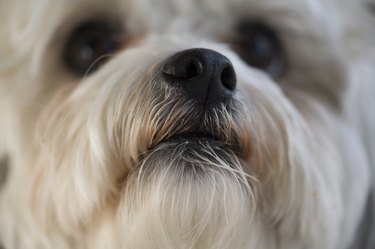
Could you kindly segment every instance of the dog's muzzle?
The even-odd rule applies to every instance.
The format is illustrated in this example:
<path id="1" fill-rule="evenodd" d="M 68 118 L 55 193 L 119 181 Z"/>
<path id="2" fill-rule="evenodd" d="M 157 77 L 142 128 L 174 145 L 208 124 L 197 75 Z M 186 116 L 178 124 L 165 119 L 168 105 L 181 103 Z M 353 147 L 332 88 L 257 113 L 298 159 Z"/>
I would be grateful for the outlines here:
<path id="1" fill-rule="evenodd" d="M 236 86 L 236 75 L 234 69 L 230 60 L 223 55 L 212 50 L 200 48 L 188 49 L 175 54 L 166 60 L 162 67 L 162 76 L 165 81 L 172 86 L 182 89 L 187 97 L 194 100 L 199 105 L 206 107 L 211 107 L 226 102 L 231 99 Z"/>
<path id="2" fill-rule="evenodd" d="M 236 95 L 236 88 L 237 82 L 235 70 L 230 60 L 223 55 L 213 50 L 200 48 L 195 48 L 181 51 L 172 55 L 163 61 L 157 72 L 157 79 L 156 84 L 162 85 L 160 92 L 157 92 L 156 98 L 160 103 L 158 110 L 153 118 L 158 125 L 155 130 L 161 132 L 156 132 L 150 143 L 151 145 L 148 150 L 152 149 L 164 143 L 177 142 L 177 144 L 189 142 L 191 146 L 202 145 L 202 142 L 214 145 L 218 144 L 225 145 L 230 150 L 240 154 L 243 147 L 239 134 L 243 134 L 246 126 L 242 113 L 242 107 Z"/>

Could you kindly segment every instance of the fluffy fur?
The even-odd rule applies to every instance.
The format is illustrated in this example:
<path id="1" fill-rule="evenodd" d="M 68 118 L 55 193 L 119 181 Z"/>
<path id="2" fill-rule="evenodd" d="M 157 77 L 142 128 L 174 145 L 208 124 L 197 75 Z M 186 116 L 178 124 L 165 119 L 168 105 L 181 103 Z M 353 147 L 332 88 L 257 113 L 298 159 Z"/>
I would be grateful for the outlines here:
<path id="1" fill-rule="evenodd" d="M 354 248 L 364 215 L 373 209 L 375 162 L 375 97 L 375 81 L 372 20 L 367 11 L 366 4 L 360 1 L 319 0 L 225 1 L 112 0 L 78 1 L 16 0 L 0 2 L 0 157 L 9 159 L 0 165 L 8 168 L 5 182 L 0 185 L 0 241 L 6 249 L 122 248 L 127 249 L 294 249 L 333 249 Z M 236 71 L 238 82 L 235 98 L 230 105 L 222 105 L 205 114 L 200 130 L 216 134 L 223 138 L 223 142 L 194 139 L 167 141 L 172 135 L 192 131 L 195 117 L 201 115 L 193 103 L 155 76 L 156 69 L 168 58 L 179 51 L 197 47 L 213 49 L 229 58 Z M 75 78 L 61 63 L 61 49 L 70 30 L 81 21 L 94 16 L 110 16 L 121 20 L 129 33 L 140 38 L 132 46 L 126 47 L 95 73 L 83 78 Z M 287 73 L 277 83 L 262 72 L 245 64 L 223 41 L 222 37 L 232 37 L 234 25 L 241 19 L 255 19 L 265 21 L 277 31 L 285 47 L 288 63 Z M 361 249 L 372 248 L 371 236 L 361 241 Z M 240 152 L 229 147 L 234 141 L 239 142 Z M 374 226 L 371 221 L 364 232 L 370 234 Z"/>

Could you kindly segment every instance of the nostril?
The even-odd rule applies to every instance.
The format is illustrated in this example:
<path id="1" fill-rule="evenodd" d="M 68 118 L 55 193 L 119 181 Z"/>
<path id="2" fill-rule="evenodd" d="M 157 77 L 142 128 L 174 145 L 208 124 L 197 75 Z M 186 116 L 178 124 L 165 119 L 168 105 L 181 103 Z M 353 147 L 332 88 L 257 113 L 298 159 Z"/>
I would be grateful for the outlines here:
<path id="1" fill-rule="evenodd" d="M 164 65 L 162 69 L 163 74 L 170 76 L 176 79 L 191 79 L 196 77 L 202 74 L 203 70 L 203 66 L 201 62 L 197 59 L 193 58 L 188 58 L 184 57 L 180 58 L 177 56 L 178 57 L 174 58 Z"/>
<path id="2" fill-rule="evenodd" d="M 195 60 L 190 61 L 187 67 L 186 68 L 186 79 L 190 79 L 194 78 L 202 73 L 203 69 L 202 63 L 198 60 L 194 59 Z"/>
<path id="3" fill-rule="evenodd" d="M 231 91 L 233 91 L 236 87 L 236 75 L 232 66 L 231 65 L 227 65 L 227 66 L 223 68 L 220 75 L 220 79 L 223 86 L 227 89 Z"/>

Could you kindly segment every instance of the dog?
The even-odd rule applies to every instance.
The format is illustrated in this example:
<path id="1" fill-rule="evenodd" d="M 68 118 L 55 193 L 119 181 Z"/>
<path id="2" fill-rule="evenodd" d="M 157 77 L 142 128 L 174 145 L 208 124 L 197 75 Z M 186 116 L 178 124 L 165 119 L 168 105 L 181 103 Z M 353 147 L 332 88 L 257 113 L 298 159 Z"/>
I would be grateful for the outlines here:
<path id="1" fill-rule="evenodd" d="M 105 248 L 118 249 L 369 249 L 374 248 L 375 216 L 374 196 L 375 154 L 375 120 L 374 21 L 368 3 L 354 0 L 291 0 L 277 1 L 243 0 L 193 1 L 143 0 L 83 1 L 14 0 L 0 2 L 0 241 L 4 249 L 36 249 Z"/>

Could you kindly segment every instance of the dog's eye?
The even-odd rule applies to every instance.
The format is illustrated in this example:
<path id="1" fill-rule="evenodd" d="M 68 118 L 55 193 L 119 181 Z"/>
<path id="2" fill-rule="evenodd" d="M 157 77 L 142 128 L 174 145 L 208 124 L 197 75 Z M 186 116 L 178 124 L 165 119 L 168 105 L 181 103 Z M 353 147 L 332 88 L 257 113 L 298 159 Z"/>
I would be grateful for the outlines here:
<path id="1" fill-rule="evenodd" d="M 246 22 L 240 24 L 237 29 L 238 35 L 237 40 L 232 43 L 233 48 L 245 62 L 252 66 L 263 70 L 269 74 L 274 78 L 280 77 L 284 71 L 285 67 L 285 63 L 284 52 L 276 34 L 268 27 L 258 22 Z"/>
<path id="2" fill-rule="evenodd" d="M 75 28 L 70 35 L 63 50 L 63 58 L 66 65 L 70 70 L 77 74 L 82 75 L 95 71 L 100 66 L 115 52 L 120 49 L 120 29 L 118 26 L 106 21 L 87 21 Z"/>

